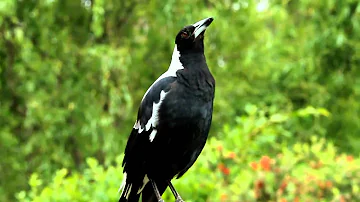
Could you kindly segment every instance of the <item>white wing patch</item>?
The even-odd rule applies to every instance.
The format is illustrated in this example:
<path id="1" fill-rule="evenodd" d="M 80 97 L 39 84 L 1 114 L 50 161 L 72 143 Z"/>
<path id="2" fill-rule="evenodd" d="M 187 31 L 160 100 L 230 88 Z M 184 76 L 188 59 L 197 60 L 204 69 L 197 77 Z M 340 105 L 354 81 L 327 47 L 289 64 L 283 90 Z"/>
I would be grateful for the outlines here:
<path id="1" fill-rule="evenodd" d="M 154 139 L 157 132 L 156 127 L 158 123 L 158 118 L 159 120 L 158 114 L 161 104 L 165 97 L 167 93 L 166 92 L 162 90 L 160 94 L 160 98 L 158 102 L 159 103 L 153 103 L 152 111 L 152 115 L 146 124 L 144 128 L 141 127 L 140 121 L 136 121 L 133 128 L 138 130 L 138 133 L 141 133 L 144 129 L 147 131 L 152 127 L 153 127 L 153 131 L 151 133 L 149 137 L 150 142 L 152 142 Z"/>
<path id="2" fill-rule="evenodd" d="M 150 135 L 149 138 L 149 139 L 151 143 L 154 139 L 156 135 L 157 131 L 158 130 L 154 129 L 153 130 Z"/>
<path id="3" fill-rule="evenodd" d="M 165 97 L 167 93 L 164 93 L 166 92 L 162 90 L 160 94 L 160 98 L 158 103 L 153 103 L 152 114 L 152 115 L 145 127 L 145 130 L 148 131 L 152 125 L 153 129 L 153 130 L 149 137 L 150 142 L 152 142 L 155 137 L 156 133 L 157 132 L 156 127 L 158 123 L 158 118 L 159 120 L 158 114 L 161 104 Z"/>
<path id="4" fill-rule="evenodd" d="M 138 121 L 136 121 L 133 127 L 135 129 L 139 129 L 140 127 L 140 122 Z"/>
<path id="5" fill-rule="evenodd" d="M 138 130 L 138 133 L 141 133 L 144 129 L 148 131 L 152 125 L 153 129 L 153 130 L 149 137 L 151 143 L 154 139 L 156 135 L 157 131 L 155 128 L 158 122 L 158 111 L 162 102 L 165 97 L 167 93 L 163 91 L 161 91 L 160 95 L 160 99 L 158 103 L 153 103 L 152 114 L 151 118 L 149 120 L 146 124 L 144 128 L 141 127 L 141 124 L 139 120 L 136 121 L 133 127 L 134 129 Z M 143 100 L 146 96 L 150 90 L 157 82 L 166 77 L 176 77 L 176 72 L 181 69 L 185 69 L 184 68 L 180 60 L 180 53 L 177 49 L 177 45 L 175 43 L 175 47 L 173 51 L 172 58 L 170 65 L 167 71 L 162 74 L 148 89 L 144 95 L 142 99 Z"/>

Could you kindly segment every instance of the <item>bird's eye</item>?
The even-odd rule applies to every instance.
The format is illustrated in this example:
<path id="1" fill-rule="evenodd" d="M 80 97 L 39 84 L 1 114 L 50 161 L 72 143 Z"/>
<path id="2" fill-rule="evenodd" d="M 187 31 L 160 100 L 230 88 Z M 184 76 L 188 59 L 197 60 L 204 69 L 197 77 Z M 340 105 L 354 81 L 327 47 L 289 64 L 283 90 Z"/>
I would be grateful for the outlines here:
<path id="1" fill-rule="evenodd" d="M 187 32 L 182 32 L 181 35 L 181 37 L 186 39 L 186 38 L 190 37 L 189 36 Z"/>

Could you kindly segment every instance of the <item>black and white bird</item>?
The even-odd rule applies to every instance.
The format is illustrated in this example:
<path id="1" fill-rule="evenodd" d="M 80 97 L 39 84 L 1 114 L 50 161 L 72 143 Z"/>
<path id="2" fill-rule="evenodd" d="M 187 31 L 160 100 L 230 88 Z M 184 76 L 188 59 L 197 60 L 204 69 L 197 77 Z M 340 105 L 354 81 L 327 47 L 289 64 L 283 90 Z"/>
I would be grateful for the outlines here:
<path id="1" fill-rule="evenodd" d="M 209 133 L 212 117 L 215 86 L 215 81 L 207 65 L 204 53 L 204 33 L 206 29 L 212 22 L 214 18 L 206 18 L 180 30 L 175 39 L 175 46 L 169 68 L 151 85 L 144 95 L 139 108 L 137 118 L 130 135 L 125 150 L 125 155 L 122 163 L 124 175 L 124 179 L 120 189 L 122 191 L 119 202 L 138 202 L 142 194 L 142 202 L 162 201 L 161 196 L 168 186 L 174 195 L 177 202 L 183 201 L 172 185 L 171 181 L 174 177 L 179 178 L 193 165 L 205 145 Z"/>

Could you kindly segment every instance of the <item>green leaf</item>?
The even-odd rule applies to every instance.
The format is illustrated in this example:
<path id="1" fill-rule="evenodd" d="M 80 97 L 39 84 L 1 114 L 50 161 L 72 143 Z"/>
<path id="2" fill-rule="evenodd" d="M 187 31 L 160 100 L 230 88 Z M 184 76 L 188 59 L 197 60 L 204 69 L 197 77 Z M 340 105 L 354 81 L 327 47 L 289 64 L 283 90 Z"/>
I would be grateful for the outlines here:
<path id="1" fill-rule="evenodd" d="M 275 114 L 270 117 L 270 121 L 275 123 L 279 123 L 287 121 L 289 118 L 287 115 L 283 114 Z"/>
<path id="2" fill-rule="evenodd" d="M 98 161 L 94 158 L 87 158 L 86 161 L 88 166 L 92 169 L 96 168 L 98 165 Z"/>
<path id="3" fill-rule="evenodd" d="M 41 185 L 42 185 L 42 180 L 39 179 L 39 175 L 37 173 L 33 173 L 30 177 L 29 181 L 29 185 L 33 188 L 35 188 Z"/>
<path id="4" fill-rule="evenodd" d="M 258 109 L 256 106 L 257 105 L 250 104 L 246 104 L 244 108 L 245 112 L 246 111 L 248 115 L 252 115 L 256 114 L 256 113 Z"/>

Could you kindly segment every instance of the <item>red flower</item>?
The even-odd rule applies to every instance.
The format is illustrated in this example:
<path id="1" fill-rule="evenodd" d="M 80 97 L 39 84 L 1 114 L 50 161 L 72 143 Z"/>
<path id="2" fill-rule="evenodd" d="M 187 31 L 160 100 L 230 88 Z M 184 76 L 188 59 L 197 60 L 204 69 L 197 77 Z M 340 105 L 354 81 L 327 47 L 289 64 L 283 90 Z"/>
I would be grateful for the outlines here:
<path id="1" fill-rule="evenodd" d="M 329 189 L 331 189 L 333 186 L 332 182 L 328 180 L 327 182 L 326 180 L 326 187 Z"/>
<path id="2" fill-rule="evenodd" d="M 317 183 L 317 185 L 320 187 L 318 188 L 325 189 L 326 185 L 325 182 L 319 180 Z"/>
<path id="3" fill-rule="evenodd" d="M 229 175 L 230 173 L 230 169 L 226 167 L 221 171 L 226 175 Z"/>
<path id="4" fill-rule="evenodd" d="M 286 189 L 287 185 L 287 182 L 285 181 L 283 181 L 280 186 L 280 190 L 282 190 L 282 191 Z"/>
<path id="5" fill-rule="evenodd" d="M 235 159 L 236 155 L 235 152 L 230 152 L 227 157 L 227 158 L 234 159 Z"/>
<path id="6" fill-rule="evenodd" d="M 218 165 L 218 169 L 221 170 L 222 170 L 226 167 L 225 166 L 223 163 L 219 163 Z"/>
<path id="7" fill-rule="evenodd" d="M 251 162 L 250 164 L 251 168 L 255 171 L 259 169 L 257 168 L 259 167 L 257 162 Z"/>
<path id="8" fill-rule="evenodd" d="M 226 167 L 223 163 L 219 163 L 221 164 L 218 164 L 218 168 L 223 174 L 228 175 L 230 174 L 230 169 Z"/>
<path id="9" fill-rule="evenodd" d="M 346 158 L 347 162 L 352 162 L 354 158 L 352 157 L 354 156 L 348 155 Z"/>
<path id="10" fill-rule="evenodd" d="M 218 145 L 217 148 L 218 151 L 222 151 L 223 150 L 223 146 L 222 145 Z"/>
<path id="11" fill-rule="evenodd" d="M 220 198 L 222 202 L 225 201 L 227 201 L 228 196 L 225 194 L 221 194 Z"/>
<path id="12" fill-rule="evenodd" d="M 263 156 L 260 160 L 260 162 L 261 168 L 265 171 L 270 171 L 271 169 L 271 164 L 272 160 L 271 158 L 267 156 Z"/>

